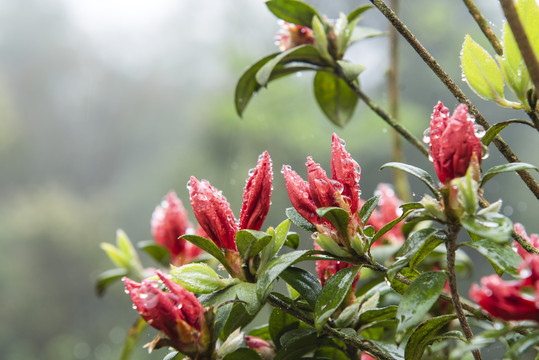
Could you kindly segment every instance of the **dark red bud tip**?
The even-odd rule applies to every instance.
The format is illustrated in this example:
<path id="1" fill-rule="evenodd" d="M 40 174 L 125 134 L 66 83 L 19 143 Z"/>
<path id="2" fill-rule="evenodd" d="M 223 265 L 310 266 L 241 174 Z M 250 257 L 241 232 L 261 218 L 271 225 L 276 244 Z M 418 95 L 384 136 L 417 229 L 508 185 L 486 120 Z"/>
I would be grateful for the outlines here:
<path id="1" fill-rule="evenodd" d="M 322 224 L 323 222 L 316 212 L 317 207 L 310 193 L 309 185 L 294 171 L 291 169 L 289 165 L 283 165 L 282 171 L 285 181 L 288 194 L 292 205 L 300 215 L 312 224 Z"/>

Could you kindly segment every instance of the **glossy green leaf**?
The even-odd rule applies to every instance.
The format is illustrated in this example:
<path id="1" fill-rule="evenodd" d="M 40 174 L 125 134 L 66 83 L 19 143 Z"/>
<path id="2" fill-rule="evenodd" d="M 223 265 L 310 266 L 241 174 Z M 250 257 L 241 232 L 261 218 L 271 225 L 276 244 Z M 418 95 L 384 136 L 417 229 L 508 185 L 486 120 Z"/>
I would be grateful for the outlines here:
<path id="1" fill-rule="evenodd" d="M 394 278 L 394 279 L 390 281 L 391 287 L 394 290 L 400 294 L 403 295 L 408 288 L 410 286 L 399 281 Z M 420 274 L 417 270 L 407 267 L 406 267 L 399 271 L 401 275 L 412 281 L 417 278 Z"/>
<path id="2" fill-rule="evenodd" d="M 342 60 L 338 60 L 337 62 L 338 64 L 341 68 L 345 76 L 348 80 L 352 81 L 356 80 L 360 73 L 364 71 L 366 67 L 361 65 L 352 63 L 348 61 Z"/>
<path id="3" fill-rule="evenodd" d="M 321 59 L 317 50 L 312 45 L 301 45 L 280 53 L 263 64 L 256 73 L 256 80 L 260 86 L 266 86 L 270 80 L 272 74 L 278 65 L 286 64 L 292 62 L 303 62 L 318 65 L 325 65 L 325 61 Z"/>
<path id="4" fill-rule="evenodd" d="M 351 23 L 358 20 L 364 12 L 368 10 L 374 6 L 370 5 L 363 5 L 361 6 L 360 6 L 350 12 L 347 17 L 349 23 Z"/>
<path id="5" fill-rule="evenodd" d="M 354 323 L 357 319 L 361 304 L 361 303 L 358 299 L 351 304 L 344 308 L 344 309 L 339 315 L 335 321 L 335 326 L 339 328 L 354 327 Z"/>
<path id="6" fill-rule="evenodd" d="M 518 267 L 522 261 L 522 259 L 508 244 L 499 244 L 486 239 L 477 241 L 464 243 L 464 245 L 475 249 L 504 272 L 506 272 L 513 276 L 518 276 Z"/>
<path id="7" fill-rule="evenodd" d="M 366 224 L 371 215 L 376 208 L 380 199 L 381 195 L 378 195 L 374 196 L 369 199 L 364 203 L 359 211 L 359 215 L 362 224 Z"/>
<path id="8" fill-rule="evenodd" d="M 252 257 L 256 255 L 265 247 L 269 244 L 272 239 L 272 236 L 264 232 L 248 229 L 244 229 L 238 231 L 235 238 L 238 251 L 243 258 L 247 258 Z"/>
<path id="9" fill-rule="evenodd" d="M 268 341 L 271 341 L 271 335 L 269 331 L 269 324 L 254 328 L 249 331 L 248 335 L 258 337 Z"/>
<path id="10" fill-rule="evenodd" d="M 424 228 L 415 232 L 407 238 L 399 250 L 395 255 L 395 261 L 389 268 L 387 274 L 388 279 L 392 280 L 397 273 L 405 267 L 409 265 L 412 269 L 415 267 L 439 245 L 444 241 L 444 234 L 437 229 L 433 228 Z"/>
<path id="11" fill-rule="evenodd" d="M 311 27 L 313 31 L 313 35 L 315 39 L 314 46 L 317 50 L 321 57 L 329 63 L 333 63 L 333 60 L 331 56 L 328 51 L 328 41 L 326 33 L 326 28 L 321 21 L 319 17 L 316 16 L 312 18 L 312 23 Z"/>
<path id="12" fill-rule="evenodd" d="M 229 266 L 224 255 L 220 248 L 211 240 L 197 235 L 184 235 L 179 238 L 186 240 L 190 242 L 194 245 L 205 251 L 211 255 L 219 261 L 222 265 Z"/>
<path id="13" fill-rule="evenodd" d="M 264 247 L 260 253 L 260 266 L 258 271 L 263 272 L 268 264 L 274 257 L 279 251 L 286 242 L 290 225 L 290 220 L 285 220 L 274 229 L 270 227 L 267 232 L 271 237 L 269 244 L 265 247 Z"/>
<path id="14" fill-rule="evenodd" d="M 348 123 L 353 114 L 358 101 L 358 97 L 352 89 L 347 84 L 344 80 L 330 73 L 319 71 L 315 74 L 314 83 L 314 93 L 318 104 L 326 116 L 337 126 L 342 127 Z"/>
<path id="15" fill-rule="evenodd" d="M 361 268 L 357 266 L 345 268 L 339 271 L 330 278 L 322 289 L 316 302 L 314 315 L 315 319 L 315 328 L 320 331 L 329 318 L 345 299 L 348 294 L 349 294 L 351 286 L 360 269 Z"/>
<path id="16" fill-rule="evenodd" d="M 305 230 L 310 232 L 314 232 L 316 231 L 316 227 L 310 223 L 305 219 L 292 207 L 285 209 L 286 216 L 290 219 L 290 221 L 299 227 Z"/>
<path id="17" fill-rule="evenodd" d="M 380 238 L 389 231 L 396 225 L 401 221 L 405 219 L 408 214 L 416 209 L 423 208 L 423 206 L 419 203 L 406 203 L 400 206 L 402 210 L 402 215 L 386 224 L 379 230 L 375 234 L 372 238 L 370 246 L 372 246 L 373 243 Z"/>
<path id="18" fill-rule="evenodd" d="M 518 162 L 519 163 L 511 163 L 495 166 L 486 171 L 483 175 L 481 181 L 480 185 L 482 188 L 484 184 L 494 176 L 500 173 L 507 172 L 511 172 L 521 170 L 534 170 L 539 171 L 537 167 L 531 164 Z"/>
<path id="19" fill-rule="evenodd" d="M 369 310 L 364 312 L 359 315 L 359 324 L 362 325 L 370 323 L 377 321 L 395 319 L 398 308 L 399 307 L 395 305 L 391 305 L 383 308 Z"/>
<path id="20" fill-rule="evenodd" d="M 270 335 L 273 342 L 278 350 L 281 346 L 281 336 L 287 332 L 299 328 L 300 324 L 299 320 L 278 308 L 274 308 L 270 314 L 268 326 Z"/>
<path id="21" fill-rule="evenodd" d="M 323 234 L 317 233 L 315 238 L 315 242 L 324 250 L 338 257 L 348 257 L 349 255 L 347 250 L 343 248 L 331 238 Z"/>
<path id="22" fill-rule="evenodd" d="M 289 232 L 286 237 L 285 244 L 286 246 L 296 250 L 297 249 L 298 249 L 300 242 L 300 238 L 298 234 L 294 232 Z"/>
<path id="23" fill-rule="evenodd" d="M 405 292 L 399 305 L 396 317 L 399 323 L 397 329 L 396 339 L 398 344 L 402 341 L 407 331 L 421 322 L 432 306 L 437 300 L 447 280 L 447 276 L 444 272 L 438 271 L 430 271 L 422 274 L 413 281 Z"/>
<path id="24" fill-rule="evenodd" d="M 239 328 L 242 328 L 251 322 L 254 318 L 255 314 L 249 314 L 244 304 L 240 302 L 230 303 L 224 306 L 232 306 L 225 321 L 223 325 L 222 330 L 220 337 L 222 340 L 226 340 L 233 332 Z"/>
<path id="25" fill-rule="evenodd" d="M 284 21 L 311 28 L 312 19 L 315 16 L 320 18 L 320 16 L 314 8 L 304 2 L 293 0 L 272 0 L 266 2 L 266 5 L 273 14 Z"/>
<path id="26" fill-rule="evenodd" d="M 324 207 L 322 208 L 317 208 L 316 211 L 319 216 L 331 222 L 340 233 L 345 237 L 347 236 L 348 232 L 349 215 L 347 211 L 341 208 L 337 207 Z"/>
<path id="27" fill-rule="evenodd" d="M 504 99 L 504 83 L 502 74 L 495 61 L 489 53 L 467 35 L 462 48 L 461 57 L 461 62 L 464 75 L 470 87 L 481 97 L 491 101 L 500 102 Z"/>
<path id="28" fill-rule="evenodd" d="M 278 257 L 271 260 L 266 269 L 260 276 L 256 284 L 256 294 L 261 301 L 265 299 L 269 293 L 270 287 L 275 279 L 287 268 L 293 264 L 307 252 L 304 250 L 299 250 L 288 253 L 281 255 Z"/>
<path id="29" fill-rule="evenodd" d="M 460 219 L 460 222 L 467 231 L 477 235 L 482 238 L 488 239 L 500 243 L 505 243 L 510 239 L 513 228 L 513 225 L 510 219 L 498 213 L 484 213 L 484 214 L 473 216 L 467 216 Z"/>
<path id="30" fill-rule="evenodd" d="M 273 360 L 295 360 L 299 359 L 304 355 L 327 343 L 328 342 L 321 339 L 317 339 L 316 333 L 312 331 L 305 331 L 301 330 L 301 334 L 304 336 L 295 336 L 293 341 L 288 341 L 276 355 Z"/>
<path id="31" fill-rule="evenodd" d="M 466 172 L 465 176 L 457 178 L 451 180 L 450 186 L 456 186 L 458 190 L 458 196 L 459 202 L 462 206 L 466 214 L 471 215 L 475 214 L 478 207 L 478 194 L 479 184 L 473 178 L 474 168 L 473 166 L 469 166 Z"/>
<path id="32" fill-rule="evenodd" d="M 220 278 L 214 270 L 204 263 L 192 263 L 194 264 L 189 264 L 179 267 L 172 266 L 170 273 L 173 281 L 180 284 L 189 291 L 198 294 L 208 294 L 223 288 L 229 283 L 225 280 Z"/>
<path id="33" fill-rule="evenodd" d="M 425 183 L 433 193 L 437 199 L 441 199 L 441 194 L 435 182 L 429 173 L 422 169 L 408 164 L 396 162 L 390 162 L 383 165 L 380 169 L 383 169 L 387 167 L 395 168 L 406 172 L 416 177 Z"/>
<path id="34" fill-rule="evenodd" d="M 151 257 L 158 263 L 164 266 L 168 266 L 170 263 L 170 253 L 166 247 L 160 245 L 155 243 L 155 241 L 151 240 L 142 241 L 137 243 L 137 247 L 146 253 Z"/>
<path id="35" fill-rule="evenodd" d="M 301 295 L 310 305 L 314 307 L 318 296 L 322 288 L 320 284 L 319 280 L 316 276 L 309 272 L 300 268 L 292 267 L 287 267 L 279 276 Z"/>
<path id="36" fill-rule="evenodd" d="M 256 293 L 256 284 L 243 282 L 239 282 L 223 289 L 209 294 L 203 294 L 198 297 L 199 301 L 205 306 L 212 306 L 217 307 L 227 302 L 239 300 L 243 303 L 250 315 L 252 315 L 258 312 L 262 305 L 258 300 Z"/>
<path id="37" fill-rule="evenodd" d="M 260 360 L 261 358 L 259 354 L 255 351 L 249 348 L 240 348 L 226 355 L 221 359 L 223 360 Z"/>
<path id="38" fill-rule="evenodd" d="M 127 334 L 122 351 L 120 356 L 120 360 L 129 360 L 141 335 L 147 324 L 140 316 L 130 328 Z"/>
<path id="39" fill-rule="evenodd" d="M 123 277 L 128 275 L 128 271 L 124 268 L 114 268 L 116 269 L 111 269 L 104 272 L 100 274 L 96 280 L 95 285 L 95 291 L 98 296 L 103 296 L 106 290 L 110 285 L 119 280 Z"/>
<path id="40" fill-rule="evenodd" d="M 405 358 L 408 360 L 419 360 L 421 359 L 426 347 L 433 341 L 434 341 L 439 331 L 456 318 L 456 315 L 445 315 L 436 317 L 423 322 L 414 330 L 407 343 L 405 349 Z"/>
<path id="41" fill-rule="evenodd" d="M 530 123 L 519 119 L 512 119 L 514 120 L 510 120 L 497 123 L 490 127 L 485 133 L 481 140 L 484 145 L 488 146 L 499 133 L 505 128 L 509 125 L 514 124 L 518 124 L 516 123 L 527 125 L 531 127 L 533 127 L 534 126 Z"/>

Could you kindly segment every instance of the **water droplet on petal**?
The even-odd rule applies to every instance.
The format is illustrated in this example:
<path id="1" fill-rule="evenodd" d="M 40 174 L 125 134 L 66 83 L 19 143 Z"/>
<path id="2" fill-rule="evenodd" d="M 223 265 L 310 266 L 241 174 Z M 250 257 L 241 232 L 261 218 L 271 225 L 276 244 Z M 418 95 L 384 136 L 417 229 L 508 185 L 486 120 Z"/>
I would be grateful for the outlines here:
<path id="1" fill-rule="evenodd" d="M 339 141 L 342 146 L 346 146 L 346 143 L 344 139 L 339 138 Z"/>
<path id="2" fill-rule="evenodd" d="M 430 137 L 430 128 L 427 128 L 423 133 L 423 137 L 422 139 L 424 143 L 429 144 L 431 140 Z"/>
<path id="3" fill-rule="evenodd" d="M 486 132 L 483 126 L 479 125 L 480 124 L 475 124 L 474 127 L 474 132 L 476 137 L 480 139 L 484 136 Z"/>

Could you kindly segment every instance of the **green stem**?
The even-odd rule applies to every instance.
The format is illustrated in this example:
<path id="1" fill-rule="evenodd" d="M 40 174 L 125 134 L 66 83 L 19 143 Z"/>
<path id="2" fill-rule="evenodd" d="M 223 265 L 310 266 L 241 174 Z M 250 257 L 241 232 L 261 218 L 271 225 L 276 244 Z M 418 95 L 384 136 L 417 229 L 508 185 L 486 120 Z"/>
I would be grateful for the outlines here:
<path id="1" fill-rule="evenodd" d="M 472 0 L 463 0 L 470 13 L 490 43 L 493 47 L 497 54 L 501 56 L 503 55 L 503 48 L 499 40 L 490 27 L 487 20 L 484 17 L 479 9 Z"/>
<path id="2" fill-rule="evenodd" d="M 456 242 L 458 233 L 460 230 L 460 223 L 455 225 L 450 225 L 448 236 L 446 241 L 447 255 L 447 267 L 448 281 L 450 289 L 452 301 L 455 309 L 456 314 L 467 340 L 470 340 L 474 337 L 465 315 L 458 291 L 455 269 L 455 255 L 457 248 Z M 475 360 L 481 360 L 481 355 L 479 350 L 473 350 L 472 353 Z"/>
<path id="3" fill-rule="evenodd" d="M 475 117 L 476 121 L 486 129 L 491 126 L 482 115 L 461 90 L 430 54 L 389 7 L 381 0 L 370 0 L 391 23 L 395 28 L 405 39 L 437 76 L 459 102 L 467 105 L 471 114 Z M 498 134 L 493 142 L 498 149 L 509 162 L 521 162 L 518 158 L 509 147 Z M 539 198 L 539 184 L 533 178 L 528 171 L 522 170 L 516 171 L 538 200 Z"/>
<path id="4" fill-rule="evenodd" d="M 327 325 L 322 328 L 322 332 L 330 336 L 343 341 L 346 345 L 367 353 L 376 358 L 382 360 L 395 360 L 395 359 L 381 351 L 376 347 L 356 337 L 345 334 Z M 270 294 L 267 299 L 268 303 L 273 306 L 282 310 L 307 324 L 312 327 L 314 327 L 314 320 L 311 315 L 304 312 L 294 307 L 275 296 Z"/>

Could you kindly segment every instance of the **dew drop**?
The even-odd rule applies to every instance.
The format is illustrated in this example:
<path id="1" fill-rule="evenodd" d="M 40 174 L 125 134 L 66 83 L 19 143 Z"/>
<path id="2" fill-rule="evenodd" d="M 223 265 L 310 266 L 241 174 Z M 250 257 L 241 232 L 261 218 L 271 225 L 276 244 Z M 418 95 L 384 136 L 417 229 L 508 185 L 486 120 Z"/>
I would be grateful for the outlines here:
<path id="1" fill-rule="evenodd" d="M 346 143 L 344 139 L 339 138 L 339 141 L 342 146 L 346 146 Z"/>
<path id="2" fill-rule="evenodd" d="M 255 172 L 256 169 L 255 168 L 251 168 L 250 170 L 249 168 L 248 175 L 249 177 L 253 176 Z"/>
<path id="3" fill-rule="evenodd" d="M 337 190 L 341 195 L 344 190 L 344 185 L 340 182 L 336 180 L 331 180 L 332 184 L 336 191 Z"/>
<path id="4" fill-rule="evenodd" d="M 489 156 L 489 151 L 488 147 L 484 146 L 482 148 L 482 152 L 481 157 L 483 160 L 488 158 Z"/>
<path id="5" fill-rule="evenodd" d="M 388 132 L 388 129 L 387 128 L 383 128 L 382 130 L 382 134 L 383 132 L 384 134 Z"/>
<path id="6" fill-rule="evenodd" d="M 142 299 L 146 299 L 148 296 L 148 294 L 146 293 L 139 293 L 139 298 Z"/>
<path id="7" fill-rule="evenodd" d="M 299 78 L 303 76 L 303 73 L 301 72 L 296 72 L 296 77 L 297 77 Z"/>
<path id="8" fill-rule="evenodd" d="M 479 125 L 480 124 L 475 124 L 474 127 L 474 132 L 476 137 L 480 139 L 484 136 L 486 132 L 483 126 Z"/>
<path id="9" fill-rule="evenodd" d="M 431 162 L 433 162 L 433 158 L 431 154 L 429 152 L 428 160 Z"/>
<path id="10" fill-rule="evenodd" d="M 431 140 L 430 137 L 430 128 L 427 128 L 423 133 L 423 137 L 422 139 L 424 143 L 429 144 Z"/>

